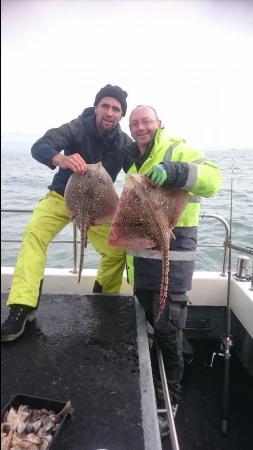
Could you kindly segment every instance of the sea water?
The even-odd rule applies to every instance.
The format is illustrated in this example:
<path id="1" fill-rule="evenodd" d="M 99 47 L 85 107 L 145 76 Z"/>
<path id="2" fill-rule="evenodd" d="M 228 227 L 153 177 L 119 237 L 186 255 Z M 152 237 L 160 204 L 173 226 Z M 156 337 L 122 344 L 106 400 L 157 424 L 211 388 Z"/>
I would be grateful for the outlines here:
<path id="1" fill-rule="evenodd" d="M 229 225 L 231 206 L 231 184 L 232 186 L 232 242 L 247 247 L 253 247 L 253 149 L 212 149 L 207 151 L 203 149 L 207 157 L 221 166 L 223 178 L 223 184 L 219 193 L 213 198 L 202 198 L 201 207 L 201 213 L 211 214 L 221 216 Z M 37 203 L 47 192 L 47 188 L 51 181 L 55 172 L 33 159 L 30 152 L 30 146 L 25 143 L 18 143 L 14 144 L 4 143 L 2 150 L 2 209 L 26 209 L 33 210 Z M 225 237 L 225 227 L 221 221 L 215 218 L 201 218 L 199 225 L 196 270 L 208 270 L 221 271 L 223 258 L 223 245 Z M 29 219 L 30 213 L 2 213 L 2 240 L 21 240 L 25 226 Z M 48 250 L 47 267 L 56 268 L 68 268 L 73 267 L 73 243 L 51 243 Z M 2 251 L 1 260 L 2 266 L 14 266 L 16 260 L 20 243 L 10 243 L 2 242 Z M 97 268 L 100 257 L 88 243 L 85 253 L 84 268 Z M 71 223 L 57 236 L 56 240 L 73 240 L 73 227 Z M 124 173 L 120 172 L 115 185 L 118 193 L 122 191 L 124 183 Z M 236 268 L 236 259 L 239 252 L 232 250 L 232 257 L 234 268 Z"/>

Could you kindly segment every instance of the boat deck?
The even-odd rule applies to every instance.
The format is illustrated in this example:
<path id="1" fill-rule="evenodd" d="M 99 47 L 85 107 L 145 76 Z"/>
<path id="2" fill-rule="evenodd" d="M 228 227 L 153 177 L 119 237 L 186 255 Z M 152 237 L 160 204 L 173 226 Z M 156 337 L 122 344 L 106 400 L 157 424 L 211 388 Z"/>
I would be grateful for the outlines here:
<path id="1" fill-rule="evenodd" d="M 2 370 L 1 399 L 3 407 L 13 395 L 22 394 L 66 402 L 70 399 L 75 411 L 73 417 L 67 420 L 57 438 L 56 450 L 93 450 L 100 449 L 117 450 L 153 448 L 161 450 L 161 445 L 156 416 L 156 407 L 154 394 L 152 403 L 152 394 L 153 384 L 150 366 L 150 374 L 140 372 L 140 360 L 139 356 L 140 344 L 138 336 L 140 324 L 133 297 L 94 295 L 85 296 L 55 295 L 42 295 L 36 319 L 27 329 L 21 338 L 13 342 L 2 344 Z M 148 431 L 142 421 L 142 410 L 146 400 L 147 417 L 150 423 Z M 2 295 L 2 322 L 6 317 L 8 308 L 3 305 L 7 295 Z M 150 432 L 150 446 L 145 446 L 144 441 Z M 143 400 L 142 388 L 143 382 L 147 398 Z M 148 341 L 146 337 L 148 359 Z"/>
<path id="2" fill-rule="evenodd" d="M 228 428 L 227 437 L 221 434 L 221 426 L 222 414 L 221 404 L 223 385 L 223 357 L 216 356 L 213 367 L 209 367 L 213 352 L 219 352 L 219 341 L 211 339 L 192 339 L 191 342 L 194 348 L 195 357 L 192 366 L 185 373 L 183 381 L 184 398 L 178 410 L 175 422 L 180 449 L 181 450 L 252 450 L 252 420 L 253 390 L 253 379 L 243 367 L 233 351 L 230 364 L 230 382 Z M 163 450 L 171 450 L 170 439 L 163 440 Z"/>
<path id="3" fill-rule="evenodd" d="M 131 296 L 77 295 L 43 294 L 41 300 L 36 319 L 25 332 L 21 339 L 2 345 L 2 408 L 14 394 L 25 394 L 63 401 L 70 399 L 75 410 L 73 418 L 68 419 L 57 439 L 57 450 L 132 450 L 161 449 L 161 444 L 157 436 L 157 425 L 155 421 L 155 407 L 152 388 L 149 374 L 150 364 L 149 358 L 143 359 L 143 355 L 147 349 L 139 345 L 140 333 L 145 342 L 145 326 L 141 328 L 135 302 Z M 253 380 L 232 352 L 230 367 L 230 390 L 228 428 L 228 436 L 221 436 L 221 402 L 223 382 L 223 358 L 217 356 L 211 369 L 210 364 L 213 351 L 219 352 L 219 342 L 215 339 L 191 339 L 195 352 L 195 358 L 192 367 L 185 372 L 183 383 L 184 399 L 178 410 L 175 422 L 180 450 L 252 450 L 252 430 Z M 4 306 L 7 294 L 2 294 L 2 322 L 6 317 L 9 309 Z M 170 438 L 166 438 L 162 443 L 162 450 L 171 450 Z M 143 384 L 143 372 L 146 377 Z M 145 419 L 143 424 L 142 411 Z M 143 392 L 146 397 L 143 402 Z"/>

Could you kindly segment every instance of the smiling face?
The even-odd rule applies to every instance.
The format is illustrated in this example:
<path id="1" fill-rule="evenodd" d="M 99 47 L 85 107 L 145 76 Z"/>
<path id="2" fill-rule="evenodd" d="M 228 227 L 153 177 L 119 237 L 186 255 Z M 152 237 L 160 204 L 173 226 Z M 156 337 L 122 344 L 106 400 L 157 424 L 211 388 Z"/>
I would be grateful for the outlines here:
<path id="1" fill-rule="evenodd" d="M 123 113 L 121 103 L 116 99 L 112 97 L 103 97 L 99 102 L 94 108 L 96 116 L 96 124 L 99 134 L 103 135 L 109 132 L 115 128 L 118 124 L 122 117 Z"/>
<path id="2" fill-rule="evenodd" d="M 129 122 L 129 126 L 132 136 L 137 143 L 141 153 L 144 154 L 147 149 L 149 144 L 153 139 L 155 135 L 157 129 L 161 128 L 161 122 L 158 118 L 156 112 L 151 107 L 147 106 L 137 106 L 130 114 Z"/>

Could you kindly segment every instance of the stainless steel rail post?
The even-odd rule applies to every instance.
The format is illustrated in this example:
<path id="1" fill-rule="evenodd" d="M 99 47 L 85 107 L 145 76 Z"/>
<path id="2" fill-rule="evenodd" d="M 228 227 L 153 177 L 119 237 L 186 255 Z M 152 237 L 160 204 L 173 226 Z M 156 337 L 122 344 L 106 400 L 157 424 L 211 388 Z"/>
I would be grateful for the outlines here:
<path id="1" fill-rule="evenodd" d="M 157 342 L 154 338 L 154 343 L 156 347 L 156 350 L 159 367 L 160 374 L 162 385 L 163 390 L 164 398 L 168 420 L 172 450 L 180 450 L 173 415 L 171 403 L 169 393 L 166 376 L 163 359 L 161 351 Z"/>
<path id="2" fill-rule="evenodd" d="M 230 228 L 228 223 L 222 216 L 214 214 L 211 214 L 201 213 L 199 217 L 203 219 L 206 218 L 214 218 L 218 220 L 224 225 L 225 229 L 225 238 L 223 246 L 224 246 L 223 262 L 222 267 L 222 271 L 221 276 L 226 276 L 228 261 L 228 255 L 229 247 L 231 247 L 231 249 L 238 250 L 243 252 L 246 254 L 253 255 L 253 249 L 252 247 L 242 246 L 235 243 L 230 240 L 229 237 Z"/>
<path id="3" fill-rule="evenodd" d="M 205 218 L 214 218 L 219 220 L 224 225 L 225 229 L 224 251 L 223 258 L 222 271 L 221 276 L 226 276 L 226 271 L 228 256 L 228 246 L 227 246 L 229 235 L 229 226 L 227 222 L 223 217 L 219 215 L 202 213 L 200 216 L 202 219 Z"/>

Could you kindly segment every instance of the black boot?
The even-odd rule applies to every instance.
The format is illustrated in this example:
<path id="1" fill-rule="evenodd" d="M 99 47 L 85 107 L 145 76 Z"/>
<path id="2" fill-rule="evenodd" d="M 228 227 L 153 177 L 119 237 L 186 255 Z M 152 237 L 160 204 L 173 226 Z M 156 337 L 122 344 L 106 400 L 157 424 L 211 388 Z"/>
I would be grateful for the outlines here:
<path id="1" fill-rule="evenodd" d="M 14 304 L 10 306 L 9 316 L 1 326 L 1 342 L 13 341 L 23 334 L 27 322 L 31 322 L 35 318 L 36 314 L 36 310 L 35 308 L 20 304 Z"/>
<path id="2" fill-rule="evenodd" d="M 102 293 L 103 288 L 97 280 L 96 279 L 93 287 L 93 293 Z"/>

